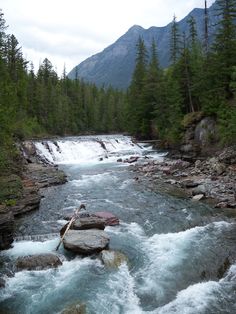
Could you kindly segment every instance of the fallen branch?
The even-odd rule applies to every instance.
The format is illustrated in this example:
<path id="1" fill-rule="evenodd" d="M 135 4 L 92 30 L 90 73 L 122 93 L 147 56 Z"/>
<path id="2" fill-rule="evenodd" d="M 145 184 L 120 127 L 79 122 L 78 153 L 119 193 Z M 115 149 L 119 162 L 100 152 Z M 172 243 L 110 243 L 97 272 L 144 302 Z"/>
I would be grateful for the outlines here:
<path id="1" fill-rule="evenodd" d="M 56 252 L 58 250 L 66 234 L 70 228 L 72 224 L 76 219 L 80 210 L 83 208 L 85 209 L 85 205 L 83 204 L 81 204 L 79 208 L 76 210 L 69 223 L 68 224 L 68 225 L 64 233 L 61 238 L 59 243 L 56 248 Z"/>

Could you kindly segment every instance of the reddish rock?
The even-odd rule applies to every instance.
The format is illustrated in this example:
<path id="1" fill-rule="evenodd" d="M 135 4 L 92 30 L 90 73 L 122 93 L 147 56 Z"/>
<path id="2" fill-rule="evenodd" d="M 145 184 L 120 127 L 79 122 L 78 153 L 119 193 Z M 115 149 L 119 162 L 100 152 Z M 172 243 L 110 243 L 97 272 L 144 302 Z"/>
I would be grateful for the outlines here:
<path id="1" fill-rule="evenodd" d="M 97 212 L 93 214 L 93 216 L 105 219 L 105 225 L 112 225 L 110 226 L 118 225 L 119 223 L 119 219 L 115 215 L 110 212 L 103 211 L 101 212 Z"/>

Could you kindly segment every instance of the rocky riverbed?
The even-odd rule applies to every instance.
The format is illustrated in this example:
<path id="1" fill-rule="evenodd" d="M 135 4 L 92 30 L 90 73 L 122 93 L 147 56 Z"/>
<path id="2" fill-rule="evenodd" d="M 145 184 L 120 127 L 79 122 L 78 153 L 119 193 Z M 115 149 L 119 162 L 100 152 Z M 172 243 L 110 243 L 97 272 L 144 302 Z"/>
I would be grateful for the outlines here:
<path id="1" fill-rule="evenodd" d="M 194 162 L 185 161 L 180 159 L 170 159 L 167 157 L 162 161 L 155 161 L 151 160 L 144 163 L 138 163 L 132 168 L 137 174 L 136 181 L 140 180 L 143 176 L 148 177 L 154 182 L 161 184 L 166 184 L 179 189 L 188 197 L 192 198 L 194 201 L 207 200 L 211 202 L 216 208 L 236 208 L 236 151 L 235 147 L 231 147 L 222 151 L 214 157 L 205 158 L 202 160 L 198 159 Z"/>

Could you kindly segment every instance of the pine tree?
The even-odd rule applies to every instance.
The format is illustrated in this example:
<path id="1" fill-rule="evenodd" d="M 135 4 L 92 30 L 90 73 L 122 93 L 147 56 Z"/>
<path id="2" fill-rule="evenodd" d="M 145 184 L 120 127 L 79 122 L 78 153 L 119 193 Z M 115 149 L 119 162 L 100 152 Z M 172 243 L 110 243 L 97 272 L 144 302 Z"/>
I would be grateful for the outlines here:
<path id="1" fill-rule="evenodd" d="M 178 26 L 176 16 L 174 15 L 171 27 L 171 31 L 170 48 L 170 61 L 174 64 L 176 63 L 179 56 L 181 43 L 180 39 L 180 35 Z"/>
<path id="2" fill-rule="evenodd" d="M 136 63 L 132 78 L 131 84 L 129 90 L 129 98 L 128 119 L 129 131 L 133 134 L 140 136 L 142 127 L 143 113 L 144 108 L 143 97 L 143 90 L 145 85 L 145 81 L 147 66 L 147 51 L 143 40 L 140 36 L 137 45 L 137 50 Z"/>
<path id="3" fill-rule="evenodd" d="M 147 70 L 143 92 L 143 100 L 144 106 L 143 110 L 142 133 L 143 137 L 150 138 L 152 135 L 152 127 L 154 115 L 154 111 L 157 107 L 159 103 L 162 77 L 162 72 L 159 66 L 156 43 L 154 39 L 152 41 L 150 61 L 148 65 Z"/>
<path id="4" fill-rule="evenodd" d="M 217 0 L 218 7 L 217 12 L 220 17 L 218 32 L 216 37 L 213 48 L 215 53 L 215 66 L 216 64 L 215 73 L 218 78 L 218 88 L 222 88 L 222 90 L 225 94 L 228 99 L 232 97 L 232 92 L 230 88 L 230 84 L 233 68 L 236 63 L 236 26 L 235 22 L 236 14 L 236 0 Z"/>

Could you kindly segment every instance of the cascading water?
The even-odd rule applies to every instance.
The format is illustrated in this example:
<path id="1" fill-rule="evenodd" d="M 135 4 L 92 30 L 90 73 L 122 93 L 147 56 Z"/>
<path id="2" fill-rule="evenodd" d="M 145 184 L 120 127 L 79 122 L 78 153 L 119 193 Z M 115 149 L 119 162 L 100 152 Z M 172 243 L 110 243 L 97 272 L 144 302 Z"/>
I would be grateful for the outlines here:
<path id="1" fill-rule="evenodd" d="M 161 158 L 147 147 L 133 143 L 130 138 L 123 136 L 102 136 L 98 137 L 68 138 L 55 141 L 37 142 L 36 147 L 39 155 L 51 162 L 58 164 L 67 173 L 69 181 L 64 185 L 53 187 L 44 191 L 45 196 L 42 200 L 40 210 L 21 218 L 17 227 L 18 240 L 11 249 L 1 253 L 0 258 L 11 270 L 17 257 L 32 254 L 54 252 L 59 240 L 58 231 L 65 222 L 63 218 L 65 214 L 70 213 L 81 203 L 85 203 L 89 211 L 111 211 L 122 220 L 119 226 L 105 228 L 111 239 L 110 248 L 124 253 L 130 261 L 123 264 L 117 269 L 106 268 L 98 258 L 74 256 L 60 247 L 59 253 L 64 263 L 56 269 L 36 271 L 19 271 L 11 278 L 5 270 L 6 287 L 0 290 L 0 313 L 45 313 L 61 313 L 67 306 L 81 302 L 86 304 L 87 313 L 110 314 L 136 314 L 143 313 L 166 314 L 211 314 L 236 313 L 235 293 L 236 289 L 236 264 L 232 263 L 235 253 L 236 233 L 235 222 L 225 218 L 208 206 L 165 194 L 147 178 L 135 180 L 137 173 L 133 173 L 127 163 L 117 163 L 118 158 L 126 159 L 131 155 L 154 158 Z"/>
<path id="2" fill-rule="evenodd" d="M 147 154 L 147 149 L 143 146 L 133 143 L 132 139 L 118 134 L 115 138 L 113 136 L 87 137 L 73 138 L 74 137 L 55 141 L 39 142 L 35 143 L 38 154 L 44 157 L 50 162 L 58 164 L 68 164 L 95 163 L 99 160 L 105 158 L 110 160 L 108 161 L 113 161 L 117 159 L 117 156 L 121 155 L 123 156 L 133 154 L 137 155 L 141 155 L 145 150 Z"/>

